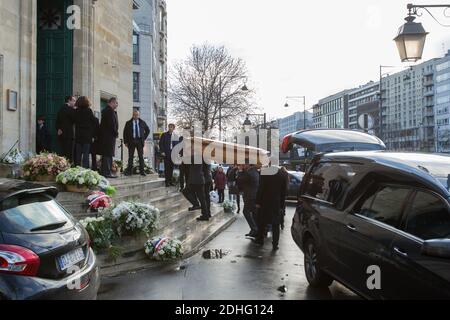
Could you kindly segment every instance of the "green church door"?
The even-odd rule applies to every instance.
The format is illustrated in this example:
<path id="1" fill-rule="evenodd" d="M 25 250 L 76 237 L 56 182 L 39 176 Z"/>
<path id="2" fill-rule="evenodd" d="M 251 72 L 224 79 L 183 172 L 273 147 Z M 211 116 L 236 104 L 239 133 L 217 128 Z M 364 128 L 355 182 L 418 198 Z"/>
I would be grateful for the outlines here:
<path id="1" fill-rule="evenodd" d="M 68 16 L 66 12 L 68 6 L 73 5 L 73 0 L 38 0 L 37 37 L 37 105 L 36 116 L 45 116 L 47 126 L 52 137 L 52 151 L 59 151 L 55 126 L 57 113 L 64 103 L 64 97 L 68 95 L 72 95 L 73 82 L 72 78 L 73 72 L 73 30 L 69 30 L 66 23 Z"/>

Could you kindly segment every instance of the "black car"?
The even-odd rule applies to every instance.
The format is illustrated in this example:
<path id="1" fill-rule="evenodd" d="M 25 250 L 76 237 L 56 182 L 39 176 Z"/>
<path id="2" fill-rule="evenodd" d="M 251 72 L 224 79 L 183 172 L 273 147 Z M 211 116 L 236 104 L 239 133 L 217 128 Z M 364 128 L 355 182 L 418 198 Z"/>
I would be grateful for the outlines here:
<path id="1" fill-rule="evenodd" d="M 287 199 L 292 199 L 296 200 L 297 199 L 301 183 L 304 176 L 304 172 L 294 171 L 288 171 L 289 179 L 289 183 L 288 190 Z"/>
<path id="2" fill-rule="evenodd" d="M 0 179 L 0 300 L 56 299 L 61 300 L 70 300 L 95 299 L 100 284 L 99 271 L 94 253 L 90 247 L 89 237 L 85 229 L 54 200 L 58 192 L 56 188 L 42 186 L 17 180 Z"/>
<path id="3" fill-rule="evenodd" d="M 304 253 L 304 266 L 307 278 L 311 286 L 329 286 L 335 279 L 366 299 L 450 299 L 450 156 L 412 153 L 392 153 L 384 151 L 364 151 L 322 154 L 315 157 L 302 182 L 298 204 L 291 230 L 294 241 Z"/>

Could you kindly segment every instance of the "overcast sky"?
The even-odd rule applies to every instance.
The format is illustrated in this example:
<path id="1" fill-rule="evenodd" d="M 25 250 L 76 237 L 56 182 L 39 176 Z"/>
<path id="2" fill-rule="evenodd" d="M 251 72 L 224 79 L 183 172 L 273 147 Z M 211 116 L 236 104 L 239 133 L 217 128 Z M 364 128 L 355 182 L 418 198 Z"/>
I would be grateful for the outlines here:
<path id="1" fill-rule="evenodd" d="M 286 96 L 296 95 L 307 96 L 308 109 L 321 98 L 344 89 L 355 87 L 379 78 L 379 65 L 402 65 L 393 39 L 407 14 L 406 4 L 412 0 L 325 0 L 321 1 L 287 0 L 167 0 L 169 42 L 168 46 L 169 64 L 186 57 L 192 45 L 206 42 L 226 46 L 233 55 L 241 57 L 246 61 L 251 80 L 248 85 L 257 91 L 258 106 L 267 112 L 270 118 L 283 117 L 301 109 L 302 103 L 293 101 L 290 109 L 283 108 Z M 424 53 L 424 60 L 443 55 L 450 47 L 450 29 L 439 25 L 425 12 L 420 19 L 429 34 Z M 450 18 L 445 18 L 441 9 L 432 11 L 440 21 L 450 24 Z M 416 4 L 439 3 L 434 0 L 421 0 Z"/>

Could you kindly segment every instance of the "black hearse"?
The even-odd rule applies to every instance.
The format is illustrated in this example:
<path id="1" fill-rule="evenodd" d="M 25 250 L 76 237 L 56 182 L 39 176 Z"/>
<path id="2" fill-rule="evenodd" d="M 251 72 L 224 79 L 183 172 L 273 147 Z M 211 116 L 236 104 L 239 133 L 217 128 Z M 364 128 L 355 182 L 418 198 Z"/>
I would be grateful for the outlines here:
<path id="1" fill-rule="evenodd" d="M 318 154 L 314 159 L 301 184 L 298 205 L 291 230 L 294 240 L 304 253 L 306 277 L 312 286 L 329 286 L 333 280 L 337 280 L 363 297 L 371 299 L 450 299 L 450 156 L 413 153 L 394 153 L 383 151 L 362 151 L 357 152 L 341 152 Z"/>

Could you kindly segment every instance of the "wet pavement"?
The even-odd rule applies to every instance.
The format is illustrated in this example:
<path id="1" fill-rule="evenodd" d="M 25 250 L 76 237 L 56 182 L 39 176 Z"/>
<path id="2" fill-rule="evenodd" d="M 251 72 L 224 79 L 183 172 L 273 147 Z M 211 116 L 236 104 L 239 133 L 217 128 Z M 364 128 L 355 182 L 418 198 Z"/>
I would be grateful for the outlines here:
<path id="1" fill-rule="evenodd" d="M 335 283 L 328 289 L 320 290 L 309 288 L 303 269 L 303 255 L 291 238 L 289 227 L 295 207 L 291 204 L 287 210 L 286 223 L 286 229 L 282 232 L 280 240 L 280 250 L 272 253 L 271 239 L 267 239 L 264 247 L 259 247 L 243 236 L 249 231 L 244 216 L 240 215 L 235 223 L 222 233 L 197 254 L 189 259 L 176 263 L 163 264 L 155 268 L 111 278 L 103 279 L 98 298 L 103 299 L 172 300 L 276 300 L 359 299 L 356 295 L 339 284 Z"/>

